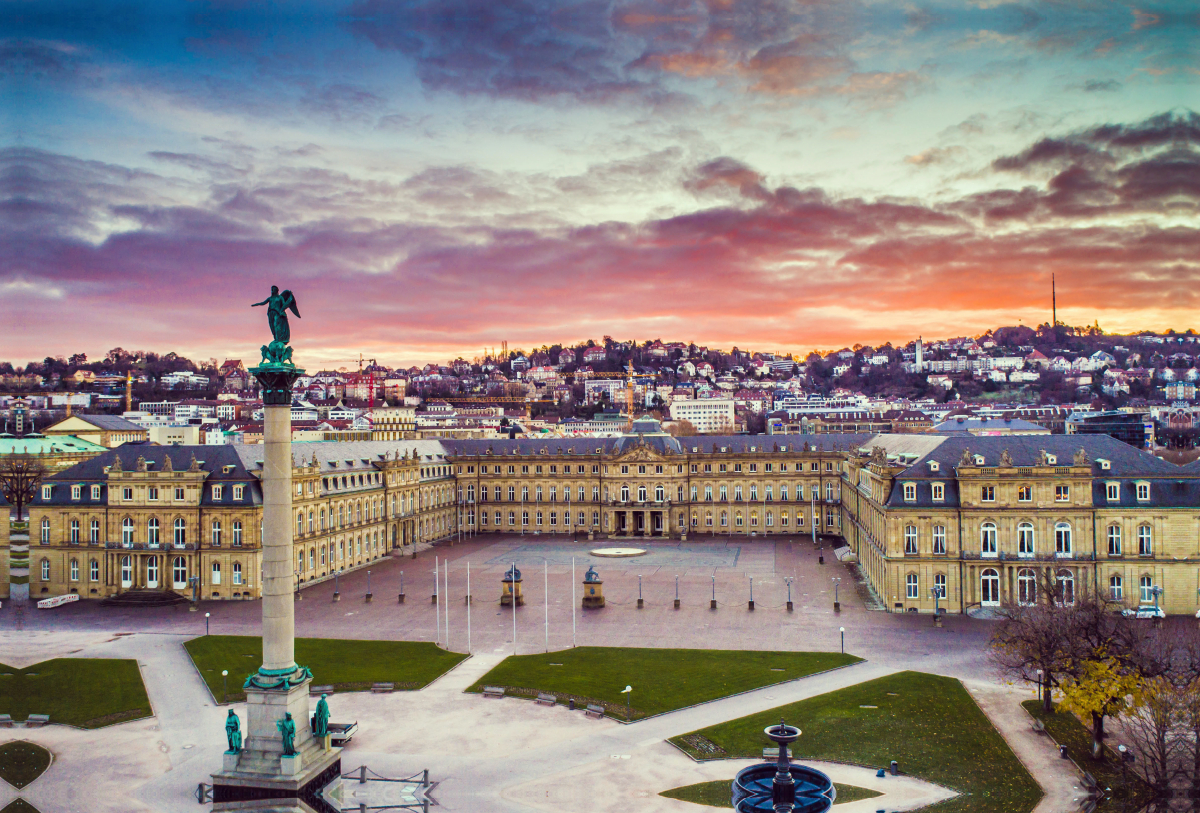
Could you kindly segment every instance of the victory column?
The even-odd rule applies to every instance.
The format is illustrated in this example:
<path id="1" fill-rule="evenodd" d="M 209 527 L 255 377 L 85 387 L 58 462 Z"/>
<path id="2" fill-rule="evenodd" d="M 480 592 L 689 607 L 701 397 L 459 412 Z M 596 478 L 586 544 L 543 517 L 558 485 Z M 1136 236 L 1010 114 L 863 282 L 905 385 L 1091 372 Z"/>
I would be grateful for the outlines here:
<path id="1" fill-rule="evenodd" d="M 292 386 L 304 371 L 293 364 L 287 311 L 300 316 L 293 292 L 272 287 L 270 297 L 254 306 L 267 305 L 272 341 L 262 347 L 262 362 L 250 370 L 262 387 L 264 407 L 264 456 L 261 481 L 263 500 L 262 559 L 262 620 L 263 664 L 246 679 L 247 715 L 244 738 L 231 736 L 222 771 L 212 774 L 214 811 L 262 809 L 264 799 L 274 799 L 290 809 L 312 809 L 323 787 L 340 775 L 340 748 L 329 748 L 327 736 L 315 737 L 310 724 L 309 699 L 310 670 L 294 660 L 294 611 L 292 558 L 292 485 L 291 418 Z M 231 709 L 227 730 L 237 726 L 237 717 Z"/>

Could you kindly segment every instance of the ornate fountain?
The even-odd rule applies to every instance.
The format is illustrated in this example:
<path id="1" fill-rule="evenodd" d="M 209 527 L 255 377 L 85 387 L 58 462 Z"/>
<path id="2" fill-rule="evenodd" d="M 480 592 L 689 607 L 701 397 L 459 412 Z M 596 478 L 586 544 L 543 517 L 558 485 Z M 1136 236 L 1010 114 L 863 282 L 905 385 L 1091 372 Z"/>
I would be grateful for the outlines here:
<path id="1" fill-rule="evenodd" d="M 738 773 L 732 785 L 732 804 L 739 813 L 826 813 L 834 804 L 837 793 L 828 775 L 814 769 L 791 763 L 788 746 L 801 736 L 800 729 L 787 725 L 781 720 L 779 725 L 766 728 L 763 732 L 779 747 L 776 763 L 763 763 L 745 768 Z"/>

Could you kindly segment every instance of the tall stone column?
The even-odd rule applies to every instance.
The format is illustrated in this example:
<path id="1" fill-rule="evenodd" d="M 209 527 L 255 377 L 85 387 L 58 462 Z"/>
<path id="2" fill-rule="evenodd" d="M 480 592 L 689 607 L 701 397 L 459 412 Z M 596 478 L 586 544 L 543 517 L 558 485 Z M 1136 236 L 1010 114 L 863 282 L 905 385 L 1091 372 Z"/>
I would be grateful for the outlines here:
<path id="1" fill-rule="evenodd" d="M 292 386 L 303 371 L 292 364 L 286 342 L 277 340 L 264 350 L 264 362 L 251 370 L 262 386 L 265 411 L 261 487 L 263 498 L 262 567 L 262 622 L 263 664 L 245 680 L 246 704 L 242 750 L 225 754 L 224 770 L 213 775 L 214 812 L 261 808 L 263 799 L 308 798 L 340 773 L 340 749 L 328 749 L 311 734 L 308 688 L 313 676 L 307 668 L 296 664 L 294 654 L 293 553 L 291 419 Z M 286 754 L 280 724 L 289 713 L 294 731 L 292 754 Z"/>

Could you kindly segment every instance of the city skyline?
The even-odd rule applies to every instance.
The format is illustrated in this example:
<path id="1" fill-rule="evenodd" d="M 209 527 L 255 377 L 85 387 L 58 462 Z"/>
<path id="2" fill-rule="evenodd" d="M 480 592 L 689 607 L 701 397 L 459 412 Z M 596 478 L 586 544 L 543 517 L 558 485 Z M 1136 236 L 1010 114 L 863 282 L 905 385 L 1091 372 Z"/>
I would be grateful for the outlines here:
<path id="1" fill-rule="evenodd" d="M 12 326 L 1 355 L 14 362 L 117 347 L 174 350 L 194 358 L 246 357 L 262 343 L 262 315 L 249 309 L 273 283 L 295 291 L 303 318 L 295 323 L 297 359 L 310 366 L 346 366 L 361 353 L 401 365 L 477 355 L 482 348 L 635 337 L 791 352 L 981 333 L 991 327 L 1049 322 L 1051 273 L 1057 276 L 1059 321 L 1120 331 L 1194 327 L 1200 118 L 1192 109 L 1197 66 L 1187 47 L 1197 20 L 1182 1 L 1146 9 L 1120 4 L 711 3 L 294 5 L 274 16 L 223 5 L 149 5 L 109 16 L 85 6 L 24 7 L 3 43 L 5 258 L 0 265 L 0 317 Z"/>

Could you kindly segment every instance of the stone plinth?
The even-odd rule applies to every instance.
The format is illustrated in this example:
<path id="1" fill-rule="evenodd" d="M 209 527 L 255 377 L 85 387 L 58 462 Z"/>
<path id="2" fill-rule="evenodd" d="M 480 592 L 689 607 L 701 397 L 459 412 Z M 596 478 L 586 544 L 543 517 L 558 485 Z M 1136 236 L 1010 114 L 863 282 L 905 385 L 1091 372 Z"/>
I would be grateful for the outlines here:
<path id="1" fill-rule="evenodd" d="M 502 593 L 500 602 L 502 606 L 510 606 L 513 602 L 515 596 L 516 606 L 523 606 L 525 602 L 522 590 L 522 580 L 520 579 L 513 581 L 505 579 L 502 583 Z"/>

